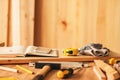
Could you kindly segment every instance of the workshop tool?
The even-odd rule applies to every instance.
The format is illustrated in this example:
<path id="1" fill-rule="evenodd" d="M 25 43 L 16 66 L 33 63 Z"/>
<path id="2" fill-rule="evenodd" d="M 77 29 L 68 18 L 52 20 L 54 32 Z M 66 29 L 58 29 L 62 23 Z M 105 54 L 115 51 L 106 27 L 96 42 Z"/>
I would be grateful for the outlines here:
<path id="1" fill-rule="evenodd" d="M 101 71 L 104 71 L 106 75 L 108 80 L 115 80 L 119 78 L 120 77 L 118 72 L 110 65 L 101 60 L 94 60 L 94 61 L 96 65 L 97 66 L 101 69 L 103 70 Z"/>
<path id="2" fill-rule="evenodd" d="M 2 66 L 0 66 L 0 69 L 3 70 L 14 72 L 16 72 L 16 73 L 20 71 L 16 69 L 15 69 Z"/>
<path id="3" fill-rule="evenodd" d="M 17 68 L 26 72 L 26 73 L 33 74 L 34 74 L 34 72 L 23 67 L 19 65 L 16 65 L 16 69 Z"/>
<path id="4" fill-rule="evenodd" d="M 82 67 L 84 63 L 82 62 L 50 62 L 42 61 L 38 61 L 40 62 L 35 62 L 34 64 L 35 68 L 42 68 L 39 74 L 32 79 L 33 80 L 43 80 L 45 76 L 49 71 L 53 69 L 58 70 L 66 68 L 71 68 Z M 87 65 L 86 66 L 87 68 Z"/>
<path id="5" fill-rule="evenodd" d="M 64 69 L 66 68 L 60 69 L 57 73 L 57 77 L 61 79 L 68 78 L 72 76 L 74 71 L 78 69 L 82 69 L 82 67 L 78 67 L 74 69 L 72 68 L 70 68 L 66 69 L 68 68 Z"/>
<path id="6" fill-rule="evenodd" d="M 112 65 L 116 64 L 120 62 L 120 60 L 115 58 L 110 58 L 108 61 L 109 64 Z"/>
<path id="7" fill-rule="evenodd" d="M 67 48 L 63 50 L 63 54 L 66 56 L 77 56 L 78 54 L 78 49 L 76 48 Z"/>
<path id="8" fill-rule="evenodd" d="M 89 44 L 83 47 L 84 48 L 79 48 L 79 54 L 85 55 L 89 55 L 101 57 L 108 56 L 110 52 L 111 51 L 107 48 L 102 46 L 104 45 L 97 43 L 92 43 L 90 44 Z"/>

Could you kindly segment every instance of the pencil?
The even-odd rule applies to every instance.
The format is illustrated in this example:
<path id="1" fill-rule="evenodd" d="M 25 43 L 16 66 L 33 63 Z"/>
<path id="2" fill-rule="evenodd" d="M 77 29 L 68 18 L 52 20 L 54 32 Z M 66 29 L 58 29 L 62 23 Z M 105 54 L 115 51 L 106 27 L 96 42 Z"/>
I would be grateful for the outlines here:
<path id="1" fill-rule="evenodd" d="M 19 65 L 16 65 L 17 68 L 26 72 L 32 74 L 34 74 L 34 72 L 27 69 Z"/>
<path id="2" fill-rule="evenodd" d="M 0 69 L 3 70 L 14 72 L 20 72 L 16 69 L 6 67 L 0 66 Z"/>

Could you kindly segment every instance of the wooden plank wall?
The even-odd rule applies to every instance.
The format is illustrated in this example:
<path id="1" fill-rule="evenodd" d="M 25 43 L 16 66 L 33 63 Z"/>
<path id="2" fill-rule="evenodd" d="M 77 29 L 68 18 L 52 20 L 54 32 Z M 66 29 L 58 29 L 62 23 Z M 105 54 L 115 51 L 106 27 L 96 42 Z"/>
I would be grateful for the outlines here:
<path id="1" fill-rule="evenodd" d="M 25 45 L 23 46 L 33 45 L 34 39 L 34 12 L 35 0 L 0 0 L 0 7 L 1 5 L 0 10 L 0 42 L 5 42 L 6 46 L 10 46 Z"/>
<path id="2" fill-rule="evenodd" d="M 34 10 L 35 6 L 35 0 L 20 0 L 20 5 L 21 3 L 20 8 L 20 12 L 21 10 L 20 15 L 20 21 L 21 23 L 20 24 L 21 28 L 20 26 L 21 30 L 21 36 L 20 34 L 21 39 L 20 42 L 21 40 L 21 45 L 27 45 L 25 46 L 29 45 L 33 45 L 34 43 L 33 44 L 34 40 L 34 15 L 35 11 L 34 13 L 35 8 Z"/>
<path id="3" fill-rule="evenodd" d="M 119 45 L 120 37 L 120 31 L 119 33 L 120 27 L 120 0 L 1 0 L 0 1 L 0 42 L 5 42 L 6 47 L 7 46 L 18 45 L 25 45 L 25 46 L 29 45 L 46 46 L 44 47 L 61 48 L 74 47 L 78 48 L 90 43 L 101 43 L 105 46 L 109 48 L 111 50 L 119 53 L 120 49 Z M 15 16 L 16 15 L 18 15 L 17 19 Z M 15 6 L 17 7 L 15 8 L 11 8 Z M 14 16 L 13 11 L 16 14 Z M 13 4 L 13 1 L 15 3 L 17 4 Z M 15 26 L 14 22 L 15 23 L 17 24 Z"/>
<path id="4" fill-rule="evenodd" d="M 120 0 L 43 0 L 36 4 L 42 8 L 35 13 L 40 13 L 35 17 L 39 23 L 40 24 L 36 24 L 35 27 L 40 27 L 36 29 L 40 31 L 36 34 L 39 34 L 39 42 L 37 39 L 37 43 L 34 44 L 43 46 L 59 48 L 76 47 L 78 48 L 90 43 L 101 43 L 105 46 L 109 48 L 113 51 L 118 52 L 120 53 L 119 40 L 120 42 L 120 31 L 119 33 L 120 27 Z M 42 17 L 40 19 L 36 18 L 38 15 Z M 37 35 L 34 37 L 38 37 Z"/>
<path id="5" fill-rule="evenodd" d="M 8 24 L 8 0 L 0 0 L 0 42 L 2 42 L 6 43 L 7 41 L 7 36 L 8 32 L 7 34 Z M 6 44 L 5 43 L 5 45 L 6 45 Z"/>

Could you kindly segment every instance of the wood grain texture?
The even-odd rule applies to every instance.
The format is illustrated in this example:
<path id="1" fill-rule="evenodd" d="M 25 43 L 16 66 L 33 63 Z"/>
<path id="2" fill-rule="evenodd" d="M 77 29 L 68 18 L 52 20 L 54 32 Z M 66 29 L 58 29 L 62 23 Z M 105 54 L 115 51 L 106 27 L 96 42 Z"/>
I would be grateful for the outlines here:
<path id="1" fill-rule="evenodd" d="M 21 32 L 20 39 L 20 44 L 23 45 L 28 46 L 29 45 L 33 45 L 34 39 L 34 15 L 35 1 L 33 0 L 20 0 L 20 34 Z"/>
<path id="2" fill-rule="evenodd" d="M 1 8 L 0 9 L 1 13 L 0 14 L 0 42 L 7 42 L 8 46 L 13 44 L 28 45 L 36 45 L 41 46 L 58 48 L 75 47 L 75 48 L 82 47 L 87 44 L 92 43 L 101 43 L 106 47 L 107 47 L 112 51 L 119 53 L 120 51 L 119 43 L 120 39 L 120 31 L 119 33 L 120 27 L 120 9 L 120 1 L 118 0 L 63 0 L 35 0 L 37 1 L 31 0 L 16 0 L 14 1 L 18 1 L 20 6 L 16 7 L 18 12 L 20 12 L 18 15 L 20 14 L 19 18 L 16 17 L 15 19 L 20 19 L 18 22 L 19 24 L 17 30 L 21 29 L 19 30 L 21 31 L 15 31 L 16 29 L 12 32 L 12 27 L 11 23 L 16 23 L 16 22 L 12 22 L 12 17 L 10 17 L 12 14 L 12 9 L 11 4 L 13 0 L 9 0 L 11 1 L 3 0 L 5 1 L 0 1 Z M 34 9 L 35 11 L 35 16 L 34 13 Z M 13 35 L 11 34 L 16 33 Z"/>
<path id="3" fill-rule="evenodd" d="M 65 1 L 59 0 L 55 0 L 57 1 L 52 0 L 50 3 L 49 0 L 43 0 L 44 2 L 44 4 L 42 4 L 42 14 L 44 14 L 44 17 L 41 18 L 42 29 L 40 30 L 44 33 L 41 34 L 41 39 L 42 43 L 38 45 L 60 48 L 73 47 L 81 47 L 87 44 L 92 43 L 101 43 L 106 47 L 107 47 L 111 50 L 119 53 L 120 48 L 119 46 L 120 34 L 119 36 L 120 22 L 119 24 L 120 18 L 120 14 L 119 8 L 120 10 L 119 0 L 91 0 L 93 1 L 87 0 L 63 0 Z M 50 6 L 48 7 L 43 7 L 45 6 Z M 50 35 L 47 35 L 48 34 Z"/>
<path id="4" fill-rule="evenodd" d="M 5 44 L 6 46 L 7 44 L 7 37 L 8 31 L 7 33 L 8 27 L 8 2 L 10 1 L 6 0 L 0 0 L 0 7 L 1 5 L 0 10 L 0 42 L 4 42 Z"/>

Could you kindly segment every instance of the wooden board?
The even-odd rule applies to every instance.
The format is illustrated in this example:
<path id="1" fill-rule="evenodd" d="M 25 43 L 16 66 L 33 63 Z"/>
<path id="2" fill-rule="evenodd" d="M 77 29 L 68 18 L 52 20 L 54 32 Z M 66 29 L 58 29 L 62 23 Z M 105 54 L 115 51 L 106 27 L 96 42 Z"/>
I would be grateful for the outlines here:
<path id="1" fill-rule="evenodd" d="M 69 61 L 92 61 L 96 59 L 107 60 L 111 58 L 111 56 L 107 57 L 100 57 L 86 56 L 67 56 L 53 57 L 17 57 L 13 56 L 10 58 L 11 57 L 0 56 L 1 57 L 0 60 L 0 64 L 9 64 L 22 63 L 26 63 L 38 61 L 63 61 L 61 62 L 66 61 L 66 62 Z M 114 56 L 114 58 L 120 59 L 120 57 Z"/>
<path id="2" fill-rule="evenodd" d="M 58 50 L 58 57 L 24 57 L 25 53 L 24 55 L 25 52 L 23 51 L 25 50 L 21 51 L 23 53 L 20 53 L 20 51 L 20 50 L 24 49 L 22 48 L 21 47 L 19 51 L 19 49 L 18 47 L 14 49 L 16 50 L 14 51 L 12 48 L 8 47 L 10 48 L 4 48 L 3 47 L 0 53 L 0 64 L 6 64 L 21 63 L 26 63 L 38 61 L 63 61 L 61 62 L 68 61 L 92 61 L 96 59 L 107 60 L 110 58 L 120 58 L 119 54 L 112 52 L 111 52 L 109 56 L 105 57 L 101 57 L 89 56 L 85 56 L 81 55 L 77 56 L 64 56 L 62 52 L 62 50 Z M 3 49 L 5 49 L 6 53 L 7 51 L 11 54 L 5 53 L 7 54 L 3 53 L 2 54 L 2 50 L 3 50 L 4 53 L 4 50 Z M 13 51 L 14 53 L 12 54 L 11 51 Z M 19 52 L 19 53 L 16 53 L 14 52 L 17 51 L 15 52 Z"/>

